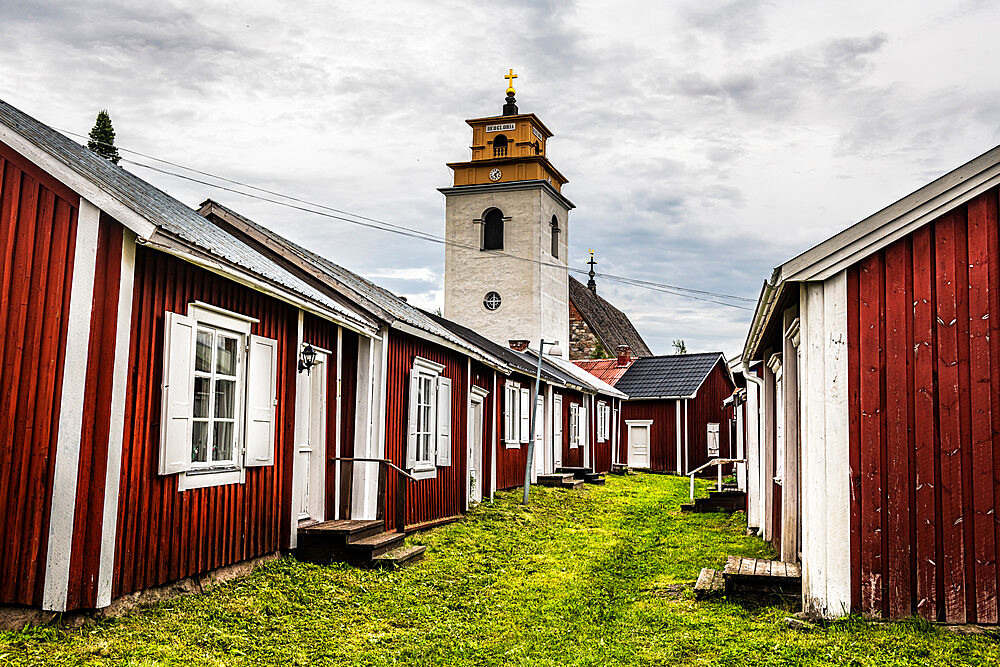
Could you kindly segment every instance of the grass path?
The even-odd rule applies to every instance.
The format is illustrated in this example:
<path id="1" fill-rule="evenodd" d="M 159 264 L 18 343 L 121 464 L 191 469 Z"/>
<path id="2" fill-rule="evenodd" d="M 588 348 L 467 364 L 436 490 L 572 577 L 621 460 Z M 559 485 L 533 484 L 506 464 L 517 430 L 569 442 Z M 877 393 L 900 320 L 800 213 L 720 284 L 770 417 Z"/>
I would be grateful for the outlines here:
<path id="1" fill-rule="evenodd" d="M 687 479 L 642 475 L 627 478 L 609 477 L 607 486 L 577 490 L 533 489 L 530 507 L 519 506 L 519 493 L 501 494 L 457 523 L 411 537 L 410 542 L 429 546 L 425 562 L 393 572 L 361 571 L 339 566 L 319 567 L 284 558 L 269 563 L 246 579 L 219 586 L 208 594 L 183 597 L 119 619 L 110 619 L 74 630 L 45 627 L 0 635 L 0 665 L 58 664 L 185 665 L 195 664 L 526 665 L 690 664 L 703 665 L 961 665 L 1000 664 L 1000 641 L 987 637 L 960 637 L 917 622 L 877 626 L 853 619 L 810 631 L 789 630 L 782 622 L 789 610 L 775 607 L 748 609 L 731 603 L 694 601 L 689 591 L 676 594 L 676 584 L 693 581 L 703 566 L 722 566 L 727 554 L 772 557 L 769 546 L 745 535 L 741 516 L 680 514 L 679 505 L 687 494 Z"/>

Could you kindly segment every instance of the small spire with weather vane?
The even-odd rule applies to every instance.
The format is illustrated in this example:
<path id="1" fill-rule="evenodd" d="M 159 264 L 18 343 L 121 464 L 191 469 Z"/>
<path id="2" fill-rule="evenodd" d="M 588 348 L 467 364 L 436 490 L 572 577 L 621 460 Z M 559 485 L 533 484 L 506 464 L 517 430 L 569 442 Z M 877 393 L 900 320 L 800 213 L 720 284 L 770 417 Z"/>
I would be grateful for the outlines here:
<path id="1" fill-rule="evenodd" d="M 590 257 L 588 264 L 590 265 L 589 276 L 587 286 L 595 295 L 597 292 L 594 267 L 596 264 L 594 257 L 595 249 L 589 249 Z"/>
<path id="2" fill-rule="evenodd" d="M 514 74 L 512 67 L 508 74 L 503 77 L 508 81 L 508 86 L 506 90 L 506 98 L 502 114 L 504 116 L 518 115 L 518 109 L 516 105 L 515 94 L 515 90 L 513 86 L 513 80 L 517 78 L 518 75 Z"/>

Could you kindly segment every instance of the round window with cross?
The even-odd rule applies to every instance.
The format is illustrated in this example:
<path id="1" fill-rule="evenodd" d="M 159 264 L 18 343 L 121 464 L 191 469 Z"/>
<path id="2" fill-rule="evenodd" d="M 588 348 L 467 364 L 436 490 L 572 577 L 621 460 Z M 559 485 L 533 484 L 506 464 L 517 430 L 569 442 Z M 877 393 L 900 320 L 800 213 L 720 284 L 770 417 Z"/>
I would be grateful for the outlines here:
<path id="1" fill-rule="evenodd" d="M 501 296 L 495 291 L 490 291 L 485 297 L 483 303 L 485 308 L 490 311 L 495 311 L 501 306 Z"/>

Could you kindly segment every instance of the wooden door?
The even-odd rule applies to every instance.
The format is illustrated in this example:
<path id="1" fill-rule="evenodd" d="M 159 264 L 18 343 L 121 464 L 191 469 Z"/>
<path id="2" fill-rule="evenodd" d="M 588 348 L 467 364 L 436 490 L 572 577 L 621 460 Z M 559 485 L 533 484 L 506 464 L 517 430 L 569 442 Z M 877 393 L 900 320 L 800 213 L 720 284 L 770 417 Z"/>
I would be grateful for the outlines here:
<path id="1" fill-rule="evenodd" d="M 629 425 L 629 466 L 635 468 L 649 468 L 649 425 Z"/>
<path id="2" fill-rule="evenodd" d="M 307 392 L 308 400 L 301 402 L 301 410 L 298 416 L 300 427 L 296 429 L 296 451 L 295 480 L 297 517 L 300 522 L 323 521 L 325 517 L 324 461 L 326 430 L 326 406 L 327 364 L 323 363 L 326 355 L 318 355 L 316 363 L 300 386 Z"/>

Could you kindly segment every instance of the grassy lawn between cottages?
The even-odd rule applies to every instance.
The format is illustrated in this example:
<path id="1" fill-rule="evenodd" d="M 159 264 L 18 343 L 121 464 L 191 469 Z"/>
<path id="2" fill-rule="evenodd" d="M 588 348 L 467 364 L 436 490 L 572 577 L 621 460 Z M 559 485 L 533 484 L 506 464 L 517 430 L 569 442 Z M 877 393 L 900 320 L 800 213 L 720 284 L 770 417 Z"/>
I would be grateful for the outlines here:
<path id="1" fill-rule="evenodd" d="M 182 597 L 118 619 L 108 619 L 69 631 L 50 626 L 0 634 L 0 664 L 113 664 L 136 665 L 474 664 L 589 665 L 626 664 L 768 665 L 786 664 L 913 665 L 1000 664 L 1000 640 L 986 636 L 958 636 L 917 621 L 880 626 L 853 619 L 806 631 L 788 629 L 783 622 L 790 610 L 779 607 L 746 608 L 732 603 L 695 601 L 689 589 L 677 592 L 675 584 L 694 581 L 702 566 L 722 566 L 727 553 L 771 557 L 770 547 L 744 535 L 743 515 L 684 515 L 678 511 L 687 494 L 687 479 L 639 474 L 628 478 L 609 476 L 607 486 L 573 490 L 533 488 L 531 506 L 521 507 L 519 492 L 501 494 L 456 523 L 411 537 L 410 542 L 428 545 L 426 561 L 397 571 L 360 571 L 341 566 L 319 567 L 284 558 L 269 563 L 247 578 L 218 586 L 207 594 Z"/>

